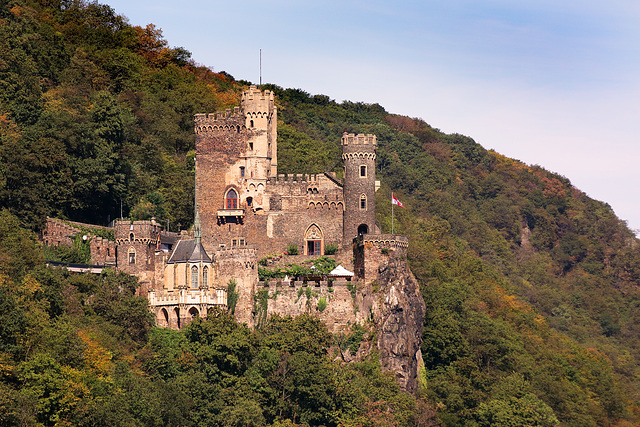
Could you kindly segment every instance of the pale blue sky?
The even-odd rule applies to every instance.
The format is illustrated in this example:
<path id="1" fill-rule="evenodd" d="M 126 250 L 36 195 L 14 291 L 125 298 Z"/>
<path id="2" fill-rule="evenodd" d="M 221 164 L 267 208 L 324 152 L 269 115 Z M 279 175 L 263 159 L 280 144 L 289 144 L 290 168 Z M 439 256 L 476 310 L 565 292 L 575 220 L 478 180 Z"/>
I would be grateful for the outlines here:
<path id="1" fill-rule="evenodd" d="M 640 229 L 640 3 L 633 0 L 444 0 L 424 1 L 334 0 L 319 2 L 284 0 L 260 1 L 228 1 L 104 0 L 134 25 L 156 24 L 171 46 L 184 46 L 197 62 L 255 83 L 259 81 L 259 48 L 262 52 L 262 82 L 326 95 L 338 101 L 347 100 L 381 104 L 389 112 L 419 117 L 443 131 L 466 134 L 485 147 L 530 164 L 537 164 L 568 177 L 574 185 L 594 198 L 605 201 L 634 229 Z"/>

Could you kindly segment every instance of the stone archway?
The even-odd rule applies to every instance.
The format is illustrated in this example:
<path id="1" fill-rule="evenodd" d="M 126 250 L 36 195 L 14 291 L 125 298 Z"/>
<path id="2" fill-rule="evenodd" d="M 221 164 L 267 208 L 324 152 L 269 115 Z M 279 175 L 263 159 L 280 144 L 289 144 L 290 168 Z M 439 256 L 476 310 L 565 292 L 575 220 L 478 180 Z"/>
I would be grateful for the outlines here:
<path id="1" fill-rule="evenodd" d="M 187 325 L 191 323 L 191 321 L 200 315 L 198 308 L 191 306 L 187 312 L 187 315 L 184 321 L 184 325 L 181 327 L 186 327 Z"/>
<path id="2" fill-rule="evenodd" d="M 174 309 L 169 312 L 169 326 L 170 328 L 175 330 L 179 330 L 181 326 L 180 313 L 179 307 L 175 307 Z"/>
<path id="3" fill-rule="evenodd" d="M 169 325 L 169 314 L 165 308 L 162 308 L 157 312 L 156 321 L 157 326 L 162 327 L 168 327 Z"/>

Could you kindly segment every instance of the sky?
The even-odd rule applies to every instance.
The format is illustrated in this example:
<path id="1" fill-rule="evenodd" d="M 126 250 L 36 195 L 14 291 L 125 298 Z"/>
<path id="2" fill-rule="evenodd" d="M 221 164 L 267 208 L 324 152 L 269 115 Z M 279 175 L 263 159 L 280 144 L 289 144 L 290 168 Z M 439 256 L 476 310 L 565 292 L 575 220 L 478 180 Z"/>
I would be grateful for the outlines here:
<path id="1" fill-rule="evenodd" d="M 569 178 L 573 185 L 595 199 L 606 202 L 638 234 L 640 227 L 640 2 L 633 0 L 347 0 L 306 1 L 294 0 L 253 1 L 101 0 L 129 19 L 130 24 L 144 26 L 151 23 L 159 27 L 170 46 L 187 48 L 195 62 L 257 84 L 260 80 L 260 49 L 262 53 L 262 82 L 328 96 L 337 101 L 378 103 L 391 113 L 421 118 L 443 132 L 465 134 L 486 148 L 531 165 L 538 165 Z"/>

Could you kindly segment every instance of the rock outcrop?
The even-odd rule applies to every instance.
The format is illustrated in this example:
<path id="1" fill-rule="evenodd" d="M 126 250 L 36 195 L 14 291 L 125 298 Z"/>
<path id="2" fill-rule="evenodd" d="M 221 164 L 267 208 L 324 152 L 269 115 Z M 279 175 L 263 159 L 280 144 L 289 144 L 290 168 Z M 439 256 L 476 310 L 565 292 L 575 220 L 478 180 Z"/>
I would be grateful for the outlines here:
<path id="1" fill-rule="evenodd" d="M 377 347 L 380 354 L 380 360 L 382 368 L 395 374 L 401 387 L 411 393 L 416 393 L 418 385 L 418 354 L 422 341 L 423 321 L 426 309 L 425 304 L 420 292 L 419 285 L 405 261 L 396 258 L 380 264 L 378 278 L 373 285 L 378 289 L 370 294 L 372 298 L 371 310 L 374 326 L 377 331 Z"/>

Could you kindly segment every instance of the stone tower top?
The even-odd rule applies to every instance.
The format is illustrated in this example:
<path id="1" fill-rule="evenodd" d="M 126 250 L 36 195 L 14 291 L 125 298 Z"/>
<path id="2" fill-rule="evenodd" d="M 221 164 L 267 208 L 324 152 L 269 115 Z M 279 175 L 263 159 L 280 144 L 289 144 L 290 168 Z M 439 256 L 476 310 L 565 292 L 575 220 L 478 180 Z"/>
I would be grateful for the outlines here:
<path id="1" fill-rule="evenodd" d="M 356 134 L 344 132 L 342 137 L 341 144 L 343 147 L 343 151 L 347 146 L 351 146 L 355 149 L 367 149 L 364 147 L 371 147 L 368 149 L 373 149 L 377 148 L 377 139 L 376 135 L 368 134 Z"/>
<path id="2" fill-rule="evenodd" d="M 268 90 L 263 92 L 254 85 L 251 85 L 249 89 L 243 92 L 241 102 L 242 107 L 245 113 L 257 113 L 259 112 L 266 113 L 273 109 L 275 104 L 275 97 L 274 93 Z"/>

